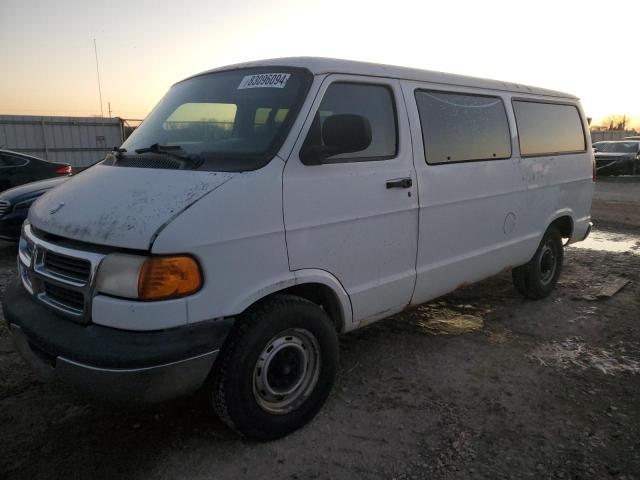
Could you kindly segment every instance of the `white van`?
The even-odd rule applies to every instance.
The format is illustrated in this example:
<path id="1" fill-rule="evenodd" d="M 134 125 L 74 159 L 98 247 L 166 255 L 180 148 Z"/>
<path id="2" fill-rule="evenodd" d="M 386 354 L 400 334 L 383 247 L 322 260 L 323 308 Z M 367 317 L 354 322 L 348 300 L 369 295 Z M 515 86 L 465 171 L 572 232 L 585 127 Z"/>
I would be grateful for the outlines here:
<path id="1" fill-rule="evenodd" d="M 130 138 L 102 162 L 41 197 L 30 210 L 18 249 L 19 281 L 8 288 L 4 300 L 5 316 L 18 349 L 42 378 L 59 379 L 105 399 L 145 402 L 164 400 L 206 388 L 215 411 L 241 434 L 260 439 L 278 438 L 313 418 L 328 396 L 338 367 L 338 336 L 512 267 L 515 288 L 530 299 L 546 297 L 554 286 L 562 268 L 563 238 L 569 243 L 583 240 L 589 234 L 594 163 L 586 119 L 576 96 L 509 83 L 388 66 L 318 58 L 293 58 L 254 62 L 211 70 L 176 83 Z"/>

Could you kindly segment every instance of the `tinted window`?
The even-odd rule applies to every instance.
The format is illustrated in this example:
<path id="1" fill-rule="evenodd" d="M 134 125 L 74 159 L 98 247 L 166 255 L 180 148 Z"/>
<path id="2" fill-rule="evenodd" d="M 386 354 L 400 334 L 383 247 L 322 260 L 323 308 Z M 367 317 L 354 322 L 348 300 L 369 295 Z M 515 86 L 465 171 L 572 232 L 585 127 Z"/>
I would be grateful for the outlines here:
<path id="1" fill-rule="evenodd" d="M 511 154 L 510 135 L 506 113 L 502 100 L 497 97 L 430 91 L 416 91 L 416 98 L 421 124 L 427 164 L 434 164 L 478 160 L 509 158 Z"/>
<path id="2" fill-rule="evenodd" d="M 322 125 L 328 117 L 338 114 L 354 114 L 363 116 L 368 119 L 371 126 L 372 140 L 368 148 L 357 152 L 334 155 L 328 158 L 328 162 L 379 160 L 391 158 L 397 154 L 397 134 L 395 110 L 392 93 L 386 86 L 346 83 L 334 83 L 327 89 L 305 142 L 305 148 L 315 145 L 322 145 Z"/>
<path id="3" fill-rule="evenodd" d="M 537 155 L 561 153 L 580 152 L 585 150 L 585 139 L 580 116 L 576 107 L 572 105 L 565 105 L 524 101 L 512 101 L 517 124 L 521 155 Z"/>
<path id="4" fill-rule="evenodd" d="M 637 153 L 640 149 L 640 142 L 604 142 L 596 146 L 599 152 L 620 153 Z"/>
<path id="5" fill-rule="evenodd" d="M 0 167 L 7 167 L 22 166 L 28 163 L 28 160 L 22 158 L 16 157 L 9 155 L 0 155 Z"/>

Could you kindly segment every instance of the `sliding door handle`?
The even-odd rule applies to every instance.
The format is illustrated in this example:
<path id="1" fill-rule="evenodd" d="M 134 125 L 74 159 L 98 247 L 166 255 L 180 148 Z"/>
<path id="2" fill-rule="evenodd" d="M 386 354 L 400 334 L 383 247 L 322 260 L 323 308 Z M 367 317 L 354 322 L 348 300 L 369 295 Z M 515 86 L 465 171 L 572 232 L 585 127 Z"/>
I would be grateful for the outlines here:
<path id="1" fill-rule="evenodd" d="M 400 179 L 390 180 L 386 182 L 386 187 L 387 189 L 396 188 L 409 188 L 411 187 L 413 183 L 411 178 L 402 178 Z"/>

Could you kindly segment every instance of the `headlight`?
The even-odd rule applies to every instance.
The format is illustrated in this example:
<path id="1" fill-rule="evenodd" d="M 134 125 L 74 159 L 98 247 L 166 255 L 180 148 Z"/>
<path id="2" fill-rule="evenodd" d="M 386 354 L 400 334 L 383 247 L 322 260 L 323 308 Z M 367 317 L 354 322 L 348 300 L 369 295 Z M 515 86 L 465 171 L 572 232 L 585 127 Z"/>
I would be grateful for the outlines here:
<path id="1" fill-rule="evenodd" d="M 96 284 L 97 291 L 103 293 L 120 297 L 145 300 L 156 300 L 180 297 L 194 293 L 202 287 L 202 276 L 196 260 L 189 256 L 154 256 L 150 257 L 127 254 L 110 254 L 105 257 L 100 266 Z"/>

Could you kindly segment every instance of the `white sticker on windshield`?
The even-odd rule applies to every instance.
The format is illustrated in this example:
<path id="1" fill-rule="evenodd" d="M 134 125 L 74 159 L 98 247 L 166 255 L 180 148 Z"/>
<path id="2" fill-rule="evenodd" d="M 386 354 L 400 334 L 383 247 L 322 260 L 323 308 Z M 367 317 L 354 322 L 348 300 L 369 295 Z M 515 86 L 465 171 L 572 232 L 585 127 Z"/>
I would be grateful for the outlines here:
<path id="1" fill-rule="evenodd" d="M 284 88 L 290 76 L 288 73 L 266 73 L 262 74 L 248 75 L 243 78 L 238 87 L 238 89 L 260 88 Z"/>

